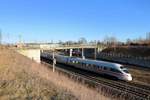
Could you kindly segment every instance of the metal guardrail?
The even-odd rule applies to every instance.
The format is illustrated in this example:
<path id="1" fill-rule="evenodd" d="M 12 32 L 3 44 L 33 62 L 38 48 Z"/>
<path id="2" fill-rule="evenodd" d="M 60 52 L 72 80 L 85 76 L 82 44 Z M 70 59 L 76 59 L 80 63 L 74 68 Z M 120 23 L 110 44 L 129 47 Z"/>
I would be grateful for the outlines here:
<path id="1" fill-rule="evenodd" d="M 55 46 L 49 46 L 45 47 L 47 46 L 43 47 L 45 46 L 39 48 L 44 49 L 68 49 L 81 48 L 97 48 L 97 45 L 57 45 Z"/>
<path id="2" fill-rule="evenodd" d="M 99 44 L 89 44 L 91 43 L 83 44 L 56 44 L 58 43 L 50 44 L 45 44 L 43 43 L 39 44 L 41 43 L 38 44 L 34 43 L 36 44 L 33 43 L 31 44 L 24 44 L 17 46 L 16 45 L 16 49 L 34 49 L 47 50 L 62 49 L 73 49 L 80 48 L 78 49 L 85 48 L 99 48 L 97 49 L 101 50 L 107 47 L 107 46 Z"/>
<path id="3" fill-rule="evenodd" d="M 45 50 L 52 49 L 69 49 L 82 48 L 106 48 L 106 46 L 99 45 L 95 44 L 84 44 L 70 45 L 69 45 L 55 44 L 57 45 L 53 44 L 54 45 L 45 44 L 40 44 L 42 45 L 38 44 L 40 45 L 27 45 L 21 48 L 25 48 L 32 49 L 32 48 Z"/>

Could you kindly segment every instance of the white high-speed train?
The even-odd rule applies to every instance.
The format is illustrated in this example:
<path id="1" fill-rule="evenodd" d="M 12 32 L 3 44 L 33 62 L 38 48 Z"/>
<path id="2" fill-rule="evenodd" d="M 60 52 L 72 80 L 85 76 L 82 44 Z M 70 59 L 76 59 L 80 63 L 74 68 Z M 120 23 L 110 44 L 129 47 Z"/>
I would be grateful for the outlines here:
<path id="1" fill-rule="evenodd" d="M 68 65 L 74 66 L 74 67 L 90 71 L 95 72 L 100 74 L 104 74 L 112 76 L 117 78 L 118 79 L 128 81 L 132 81 L 132 77 L 130 73 L 128 71 L 123 65 L 115 63 L 112 63 L 104 61 L 100 61 L 94 60 L 84 59 L 72 57 L 70 57 L 62 55 L 57 54 L 56 53 L 55 58 L 58 63 L 62 63 Z M 47 59 L 53 60 L 53 56 L 52 53 L 43 53 L 42 52 L 41 57 L 43 57 Z"/>

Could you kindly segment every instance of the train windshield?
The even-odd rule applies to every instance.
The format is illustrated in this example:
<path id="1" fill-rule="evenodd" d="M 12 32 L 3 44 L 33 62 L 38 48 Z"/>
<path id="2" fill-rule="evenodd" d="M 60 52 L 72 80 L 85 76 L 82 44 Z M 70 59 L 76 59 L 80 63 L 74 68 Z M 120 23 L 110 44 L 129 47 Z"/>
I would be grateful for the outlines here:
<path id="1" fill-rule="evenodd" d="M 129 73 L 129 71 L 125 68 L 123 70 L 125 73 Z"/>
<path id="2" fill-rule="evenodd" d="M 128 73 L 130 72 L 127 70 L 128 69 L 123 66 L 120 67 L 123 72 Z"/>
<path id="3" fill-rule="evenodd" d="M 120 66 L 121 69 L 124 69 L 124 66 Z"/>

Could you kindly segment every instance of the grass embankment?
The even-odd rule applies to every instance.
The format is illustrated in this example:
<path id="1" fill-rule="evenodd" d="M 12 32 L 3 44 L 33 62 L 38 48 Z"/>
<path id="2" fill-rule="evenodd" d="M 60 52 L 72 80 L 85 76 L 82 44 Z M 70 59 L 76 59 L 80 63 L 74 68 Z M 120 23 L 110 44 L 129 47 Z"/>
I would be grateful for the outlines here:
<path id="1" fill-rule="evenodd" d="M 109 99 L 103 96 L 99 93 L 80 84 L 72 81 L 66 77 L 57 73 L 52 73 L 51 69 L 48 68 L 43 65 L 38 64 L 19 54 L 12 50 L 8 50 L 0 48 L 0 100 L 4 100 L 13 99 L 13 100 L 32 99 L 36 100 L 37 99 L 48 100 L 52 99 L 53 100 L 61 99 L 62 100 L 70 100 L 68 99 L 75 100 L 79 99 L 84 100 L 94 100 L 92 99 L 99 100 L 107 100 Z"/>

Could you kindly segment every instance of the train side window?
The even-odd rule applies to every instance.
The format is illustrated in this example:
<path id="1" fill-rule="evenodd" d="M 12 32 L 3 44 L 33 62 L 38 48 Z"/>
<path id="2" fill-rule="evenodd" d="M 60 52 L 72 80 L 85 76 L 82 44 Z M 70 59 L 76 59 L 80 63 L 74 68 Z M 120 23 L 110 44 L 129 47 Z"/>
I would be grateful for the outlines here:
<path id="1" fill-rule="evenodd" d="M 90 68 L 93 67 L 93 64 L 90 64 Z"/>
<path id="2" fill-rule="evenodd" d="M 96 68 L 97 69 L 100 67 L 97 65 Z"/>
<path id="3" fill-rule="evenodd" d="M 96 65 L 93 65 L 93 69 L 95 69 Z"/>
<path id="4" fill-rule="evenodd" d="M 97 69 L 96 70 L 99 68 L 97 67 L 99 66 L 95 65 L 94 64 L 93 69 Z"/>
<path id="5" fill-rule="evenodd" d="M 83 63 L 83 66 L 85 66 L 85 63 Z"/>
<path id="6" fill-rule="evenodd" d="M 93 65 L 94 68 L 96 65 Z"/>
<path id="7" fill-rule="evenodd" d="M 125 66 L 120 66 L 121 69 L 125 68 L 123 67 Z"/>
<path id="8" fill-rule="evenodd" d="M 70 63 L 71 63 L 71 60 L 67 61 Z"/>
<path id="9" fill-rule="evenodd" d="M 88 69 L 91 69 L 91 64 L 88 64 Z"/>
<path id="10" fill-rule="evenodd" d="M 75 61 L 76 64 L 78 64 L 78 61 Z"/>
<path id="11" fill-rule="evenodd" d="M 92 69 L 95 69 L 96 65 L 92 65 Z"/>
<path id="12" fill-rule="evenodd" d="M 114 71 L 114 69 L 112 68 L 110 68 L 110 71 Z"/>
<path id="13" fill-rule="evenodd" d="M 112 68 L 109 69 L 113 72 L 121 73 L 119 70 Z"/>
<path id="14" fill-rule="evenodd" d="M 83 68 L 85 65 L 85 63 L 82 63 Z"/>
<path id="15" fill-rule="evenodd" d="M 88 65 L 90 64 L 86 64 L 86 67 L 90 66 Z"/>
<path id="16" fill-rule="evenodd" d="M 104 70 L 107 70 L 107 67 L 103 67 Z"/>
<path id="17" fill-rule="evenodd" d="M 101 66 L 98 67 L 101 71 L 102 67 Z"/>
<path id="18" fill-rule="evenodd" d="M 101 66 L 98 66 L 98 69 L 101 69 Z"/>

